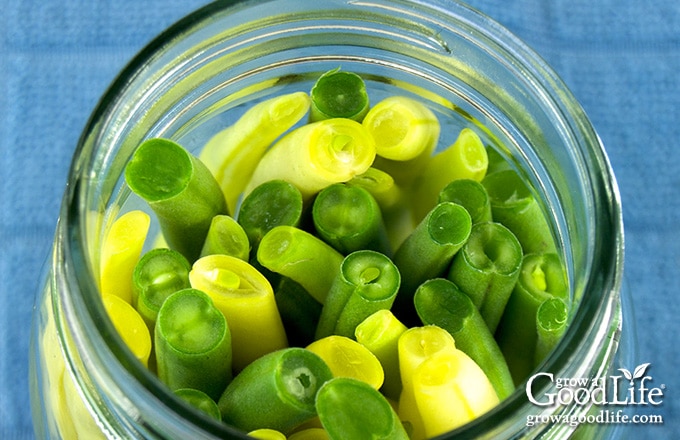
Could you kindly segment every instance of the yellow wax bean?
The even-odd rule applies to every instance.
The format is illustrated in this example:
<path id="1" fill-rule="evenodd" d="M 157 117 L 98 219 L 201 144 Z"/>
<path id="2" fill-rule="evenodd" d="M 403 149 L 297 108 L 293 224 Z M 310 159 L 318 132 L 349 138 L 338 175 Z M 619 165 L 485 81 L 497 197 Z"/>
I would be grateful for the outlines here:
<path id="1" fill-rule="evenodd" d="M 310 428 L 308 429 L 302 430 L 294 433 L 288 437 L 288 440 L 331 440 L 324 428 Z"/>
<path id="2" fill-rule="evenodd" d="M 324 360 L 332 372 L 334 377 L 348 377 L 360 380 L 367 383 L 376 389 L 380 388 L 384 381 L 384 373 L 381 365 L 378 359 L 366 347 L 351 339 L 343 336 L 333 335 L 318 340 L 305 347 L 316 354 Z"/>
<path id="3" fill-rule="evenodd" d="M 421 102 L 405 96 L 392 96 L 381 101 L 371 108 L 362 123 L 376 141 L 376 152 L 377 156 L 373 166 L 390 174 L 399 185 L 411 185 L 416 177 L 421 174 L 436 147 L 440 132 L 440 124 L 435 114 Z"/>
<path id="4" fill-rule="evenodd" d="M 300 432 L 313 429 L 324 429 L 322 424 L 318 416 L 316 416 L 311 419 L 295 427 L 291 434 L 293 433 Z"/>
<path id="5" fill-rule="evenodd" d="M 254 360 L 265 354 L 289 346 L 270 282 L 260 272 L 248 263 L 235 257 L 219 254 L 201 257 L 194 264 L 189 274 L 191 286 L 208 294 L 212 299 L 216 307 L 224 314 L 231 332 L 234 370 L 239 371 Z"/>
<path id="6" fill-rule="evenodd" d="M 247 111 L 231 126 L 221 131 L 211 138 L 199 155 L 199 159 L 209 168 L 222 188 L 230 212 L 235 212 L 238 197 L 249 181 L 259 161 L 274 141 L 302 118 L 310 108 L 311 100 L 305 92 L 295 92 L 290 94 L 279 96 L 260 102 Z"/>
<path id="7" fill-rule="evenodd" d="M 49 397 L 48 404 L 48 410 L 53 412 L 58 431 L 62 438 L 76 438 L 75 422 L 71 417 L 68 410 L 64 385 L 64 375 L 67 374 L 63 352 L 61 350 L 61 343 L 58 335 L 54 315 L 48 307 L 46 315 L 45 331 L 41 339 L 41 348 L 43 352 L 44 360 L 42 367 L 46 369 L 47 373 L 47 390 L 46 392 Z"/>
<path id="8" fill-rule="evenodd" d="M 118 333 L 135 356 L 144 366 L 148 366 L 148 362 L 152 347 L 151 337 L 148 327 L 139 313 L 130 304 L 119 297 L 114 295 L 104 295 L 102 298 L 110 319 L 113 323 Z"/>
<path id="9" fill-rule="evenodd" d="M 424 360 L 436 353 L 442 351 L 450 351 L 455 348 L 455 341 L 449 332 L 435 325 L 428 325 L 426 326 L 410 328 L 402 334 L 398 341 L 399 359 L 399 364 L 402 377 L 403 387 L 412 386 L 412 377 L 415 370 Z"/>
<path id="10" fill-rule="evenodd" d="M 90 412 L 81 394 L 76 387 L 75 381 L 67 371 L 63 376 L 63 383 L 66 406 L 75 432 L 75 436 L 70 438 L 93 440 L 106 439 L 106 437 Z"/>
<path id="11" fill-rule="evenodd" d="M 386 210 L 396 205 L 402 199 L 402 192 L 400 188 L 394 181 L 393 177 L 386 172 L 370 166 L 364 173 L 356 176 L 347 183 L 350 185 L 359 186 L 365 189 L 371 194 L 382 209 Z"/>
<path id="12" fill-rule="evenodd" d="M 267 181 L 277 179 L 285 180 L 295 185 L 301 192 L 304 200 L 308 200 L 319 191 L 333 183 L 347 182 L 354 177 L 365 172 L 371 165 L 375 157 L 375 142 L 373 138 L 361 124 L 350 119 L 334 118 L 304 125 L 290 132 L 274 144 L 270 150 L 262 157 L 245 191 L 246 195 L 256 187 Z"/>
<path id="13" fill-rule="evenodd" d="M 458 179 L 468 179 L 475 180 L 480 182 L 485 177 L 489 163 L 487 151 L 479 135 L 474 130 L 467 128 L 463 128 L 459 134 L 455 142 L 448 148 L 436 154 L 428 164 L 426 170 L 437 173 L 443 177 L 449 177 L 449 180 Z M 440 189 L 450 182 L 446 181 L 442 184 Z"/>
<path id="14" fill-rule="evenodd" d="M 40 340 L 45 363 L 41 366 L 47 371 L 47 389 L 40 390 L 47 393 L 46 410 L 52 412 L 60 438 L 71 439 L 85 438 L 95 440 L 105 438 L 84 403 L 66 366 L 60 338 L 58 334 L 54 316 L 50 308 L 46 314 L 45 332 Z M 64 336 L 68 338 L 68 334 Z"/>
<path id="15" fill-rule="evenodd" d="M 486 149 L 480 137 L 472 129 L 464 128 L 459 134 L 455 142 L 449 147 L 433 156 L 429 161 L 414 185 L 416 189 L 416 195 L 413 199 L 416 221 L 420 221 L 435 204 L 442 189 L 450 182 L 457 179 L 470 179 L 480 182 L 485 177 L 488 166 L 488 157 Z"/>
<path id="16" fill-rule="evenodd" d="M 400 161 L 405 161 L 413 159 L 419 156 L 424 152 L 431 152 L 433 145 L 438 138 L 440 129 L 438 121 L 434 113 L 419 101 L 403 96 L 392 96 L 381 101 L 371 108 L 362 123 L 376 140 L 376 153 L 383 158 Z"/>
<path id="17" fill-rule="evenodd" d="M 416 404 L 413 382 L 414 371 L 427 359 L 438 352 L 449 352 L 456 349 L 454 339 L 448 332 L 437 326 L 429 325 L 421 327 L 413 327 L 402 334 L 398 342 L 399 365 L 402 383 L 402 391 L 399 399 L 398 414 L 401 420 L 411 424 L 412 432 L 410 437 L 414 440 L 425 438 L 424 424 Z"/>
<path id="18" fill-rule="evenodd" d="M 384 370 L 385 378 L 381 391 L 387 398 L 398 399 L 402 388 L 399 368 L 398 349 L 398 338 L 408 329 L 393 314 L 390 310 L 380 310 L 369 316 L 356 327 L 355 332 L 356 340 L 370 350 L 379 360 Z"/>
<path id="19" fill-rule="evenodd" d="M 258 439 L 267 440 L 286 440 L 286 436 L 282 433 L 273 429 L 263 428 L 248 432 L 248 436 Z"/>
<path id="20" fill-rule="evenodd" d="M 63 368 L 57 378 L 57 382 L 50 384 L 50 399 L 58 431 L 62 438 L 78 438 L 76 427 L 77 420 L 74 420 L 69 410 L 66 394 L 67 390 L 65 385 L 65 381 L 72 381 Z M 73 392 L 69 383 L 69 392 Z"/>
<path id="21" fill-rule="evenodd" d="M 413 377 L 413 383 L 416 405 L 423 421 L 425 435 L 429 438 L 442 434 L 465 424 L 491 409 L 499 403 L 495 390 L 482 370 L 470 357 L 460 350 L 448 350 L 434 354 L 423 362 L 415 371 Z"/>
<path id="22" fill-rule="evenodd" d="M 86 406 L 66 365 L 64 355 L 62 351 L 62 340 L 59 336 L 56 323 L 51 308 L 47 308 L 45 318 L 45 332 L 41 339 L 41 343 L 45 362 L 42 366 L 47 372 L 47 390 L 48 398 L 46 410 L 53 412 L 55 422 L 60 438 L 69 439 L 91 439 L 96 440 L 105 438 Z M 69 334 L 65 333 L 63 338 L 69 340 Z"/>
<path id="23" fill-rule="evenodd" d="M 118 296 L 130 304 L 132 297 L 132 274 L 141 254 L 143 246 L 147 236 L 150 224 L 150 216 L 143 211 L 135 210 L 124 214 L 114 221 L 104 240 L 100 257 L 100 290 L 103 295 L 109 294 Z"/>

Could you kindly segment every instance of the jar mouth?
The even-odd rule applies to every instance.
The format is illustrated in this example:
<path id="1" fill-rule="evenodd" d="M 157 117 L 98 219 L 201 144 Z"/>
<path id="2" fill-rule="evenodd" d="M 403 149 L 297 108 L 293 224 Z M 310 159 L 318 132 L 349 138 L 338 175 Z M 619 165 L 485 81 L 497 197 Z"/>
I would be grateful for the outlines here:
<path id="1" fill-rule="evenodd" d="M 563 339 L 539 369 L 574 377 L 596 375 L 604 348 L 594 342 L 602 333 L 600 322 L 616 321 L 611 311 L 618 299 L 623 273 L 623 223 L 617 184 L 602 145 L 584 112 L 557 74 L 534 52 L 498 23 L 458 1 L 416 1 L 327 2 L 274 0 L 268 1 L 215 2 L 193 13 L 163 32 L 136 56 L 112 84 L 95 109 L 77 146 L 61 213 L 59 235 L 64 238 L 58 260 L 72 289 L 61 291 L 61 301 L 78 319 L 67 322 L 77 344 L 87 348 L 92 357 L 84 360 L 105 367 L 93 376 L 114 377 L 121 394 L 140 396 L 140 411 L 162 410 L 167 421 L 180 412 L 182 419 L 215 436 L 239 436 L 236 431 L 190 410 L 133 358 L 109 321 L 99 297 L 95 274 L 98 260 L 94 253 L 112 208 L 129 194 L 120 178 L 122 167 L 138 140 L 159 135 L 183 135 L 207 113 L 188 114 L 182 107 L 191 95 L 210 106 L 236 106 L 248 99 L 261 97 L 282 83 L 266 81 L 264 72 L 272 71 L 285 80 L 297 80 L 343 60 L 357 67 L 368 66 L 380 73 L 390 72 L 403 88 L 410 83 L 422 97 L 436 101 L 448 96 L 466 97 L 466 105 L 453 105 L 498 142 L 496 146 L 512 156 L 545 198 L 545 209 L 552 217 L 567 267 L 572 295 L 579 304 Z M 498 429 L 519 429 L 525 423 L 517 416 L 533 413 L 522 385 L 512 395 L 490 412 L 455 431 L 456 439 L 498 434 Z M 211 69 L 231 67 L 233 76 L 211 76 Z M 486 56 L 497 71 L 474 70 Z M 315 47 L 334 48 L 332 53 L 317 50 L 308 55 L 303 48 Z M 103 166 L 120 171 L 116 177 L 102 171 Z M 540 108 L 540 114 L 521 115 L 523 110 Z M 365 45 L 367 37 L 377 49 L 371 53 Z M 188 93 L 188 84 L 199 84 L 198 90 Z M 288 11 L 263 17 L 263 11 Z M 555 150 L 543 144 L 558 139 Z M 224 23 L 240 23 L 227 32 Z M 560 169 L 561 160 L 570 162 L 568 169 Z M 542 132 L 543 125 L 552 127 L 550 133 Z M 219 93 L 231 98 L 219 100 Z"/>

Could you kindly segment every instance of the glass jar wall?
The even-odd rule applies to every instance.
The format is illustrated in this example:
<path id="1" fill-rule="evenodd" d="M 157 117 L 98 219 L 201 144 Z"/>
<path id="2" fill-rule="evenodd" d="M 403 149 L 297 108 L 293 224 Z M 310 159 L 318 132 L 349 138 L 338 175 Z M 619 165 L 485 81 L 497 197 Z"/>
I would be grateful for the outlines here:
<path id="1" fill-rule="evenodd" d="M 553 372 L 556 377 L 601 377 L 614 366 L 622 332 L 621 288 L 623 265 L 623 229 L 616 183 L 600 141 L 577 102 L 557 76 L 542 60 L 501 26 L 460 3 L 449 1 L 342 1 L 275 0 L 267 1 L 216 2 L 183 19 L 144 49 L 120 75 L 101 100 L 83 134 L 73 160 L 55 238 L 52 263 L 36 304 L 31 355 L 32 393 L 36 434 L 41 438 L 247 438 L 241 433 L 205 417 L 173 397 L 163 385 L 134 359 L 114 330 L 100 301 L 96 280 L 101 240 L 113 218 L 130 209 L 146 209 L 124 185 L 123 168 L 135 149 L 145 138 L 170 137 L 197 154 L 207 140 L 258 101 L 287 92 L 308 91 L 318 75 L 336 67 L 362 75 L 374 100 L 397 93 L 412 96 L 426 103 L 443 122 L 441 145 L 450 145 L 462 127 L 473 127 L 535 187 L 552 225 L 566 268 L 575 311 L 566 335 L 539 370 Z M 590 408 L 578 405 L 544 409 L 530 403 L 522 386 L 494 410 L 456 431 L 455 438 L 497 438 L 569 436 L 577 428 L 568 424 L 527 426 L 527 417 L 550 413 L 579 415 Z"/>

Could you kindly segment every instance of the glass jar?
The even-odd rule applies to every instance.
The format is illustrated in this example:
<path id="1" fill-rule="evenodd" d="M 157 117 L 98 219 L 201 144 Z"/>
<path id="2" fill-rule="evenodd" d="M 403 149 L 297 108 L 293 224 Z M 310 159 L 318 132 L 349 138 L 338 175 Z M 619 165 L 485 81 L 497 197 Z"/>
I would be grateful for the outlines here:
<path id="1" fill-rule="evenodd" d="M 136 146 L 149 137 L 169 137 L 195 152 L 213 135 L 255 102 L 279 94 L 300 90 L 308 91 L 318 74 L 336 67 L 362 75 L 375 99 L 397 93 L 415 96 L 427 103 L 443 121 L 442 144 L 450 145 L 462 126 L 473 126 L 535 186 L 552 225 L 566 267 L 575 311 L 564 339 L 538 370 L 554 373 L 555 377 L 601 377 L 613 368 L 621 355 L 622 315 L 623 226 L 618 189 L 600 140 L 572 94 L 545 62 L 499 24 L 456 1 L 334 0 L 270 0 L 264 1 L 217 2 L 193 13 L 160 35 L 125 68 L 101 100 L 84 131 L 73 160 L 55 238 L 52 262 L 36 304 L 31 350 L 32 401 L 36 433 L 39 438 L 248 438 L 243 434 L 203 416 L 172 396 L 167 389 L 130 354 L 108 319 L 97 290 L 98 250 L 107 227 L 116 216 L 129 209 L 146 209 L 123 184 L 123 169 Z M 540 408 L 530 403 L 523 386 L 493 410 L 455 432 L 455 438 L 569 437 L 577 428 L 568 424 L 526 425 L 527 417 L 545 414 L 585 414 L 591 407 L 580 405 Z"/>

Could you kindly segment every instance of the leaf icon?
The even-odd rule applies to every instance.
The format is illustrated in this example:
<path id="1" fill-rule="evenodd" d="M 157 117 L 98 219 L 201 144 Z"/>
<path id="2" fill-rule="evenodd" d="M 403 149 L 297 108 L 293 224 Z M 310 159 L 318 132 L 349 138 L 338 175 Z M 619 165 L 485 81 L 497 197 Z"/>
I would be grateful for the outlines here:
<path id="1" fill-rule="evenodd" d="M 643 377 L 648 367 L 649 367 L 650 363 L 645 363 L 640 365 L 635 369 L 631 379 L 628 380 L 632 380 L 637 379 Z"/>
<path id="2" fill-rule="evenodd" d="M 624 368 L 620 368 L 619 371 L 621 371 L 626 379 L 630 381 L 632 381 L 633 377 L 630 371 Z"/>

